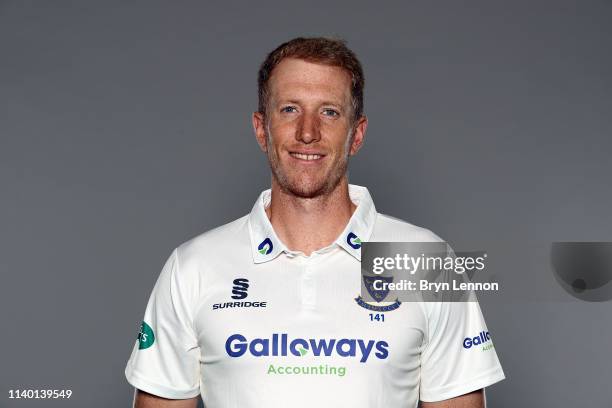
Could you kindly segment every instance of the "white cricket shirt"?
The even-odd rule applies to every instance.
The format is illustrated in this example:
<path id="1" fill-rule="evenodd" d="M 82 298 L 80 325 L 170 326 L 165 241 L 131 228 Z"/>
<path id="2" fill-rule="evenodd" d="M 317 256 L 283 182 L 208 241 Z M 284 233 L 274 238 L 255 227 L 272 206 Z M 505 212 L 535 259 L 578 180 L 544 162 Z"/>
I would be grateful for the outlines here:
<path id="1" fill-rule="evenodd" d="M 265 213 L 270 200 L 270 189 L 261 193 L 250 214 L 187 241 L 173 251 L 165 264 L 149 299 L 141 328 L 125 370 L 128 382 L 141 390 L 170 399 L 190 398 L 201 394 L 206 408 L 336 407 L 371 408 L 417 407 L 418 401 L 438 401 L 461 395 L 504 379 L 504 375 L 480 309 L 478 302 L 447 303 L 404 302 L 397 309 L 382 313 L 366 309 L 357 300 L 361 290 L 360 241 L 399 242 L 442 242 L 440 238 L 430 231 L 377 212 L 366 188 L 350 184 L 350 197 L 357 207 L 345 229 L 333 244 L 309 255 L 288 250 L 276 235 Z"/>

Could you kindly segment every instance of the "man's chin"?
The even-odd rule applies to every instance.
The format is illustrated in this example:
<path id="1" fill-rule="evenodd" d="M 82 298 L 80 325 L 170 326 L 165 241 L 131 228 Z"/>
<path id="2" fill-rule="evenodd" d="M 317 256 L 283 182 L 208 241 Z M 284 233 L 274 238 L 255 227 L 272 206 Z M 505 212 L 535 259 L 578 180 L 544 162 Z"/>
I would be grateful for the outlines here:
<path id="1" fill-rule="evenodd" d="M 295 196 L 302 198 L 315 198 L 322 195 L 326 192 L 325 186 L 319 186 L 321 187 L 313 186 L 294 185 L 290 185 L 286 187 L 286 191 Z"/>
<path id="2" fill-rule="evenodd" d="M 302 198 L 314 198 L 331 193 L 338 185 L 342 181 L 342 177 L 333 177 L 320 180 L 305 179 L 283 180 L 285 182 L 279 182 L 281 189 L 290 194 Z"/>
<path id="3" fill-rule="evenodd" d="M 336 188 L 343 178 L 346 173 L 346 167 L 331 172 L 323 171 L 315 173 L 313 172 L 290 172 L 289 174 L 279 171 L 273 166 L 271 166 L 273 177 L 276 183 L 280 188 L 284 192 L 291 195 L 302 198 L 314 198 L 331 193 Z"/>
<path id="4" fill-rule="evenodd" d="M 301 181 L 294 181 L 296 182 L 283 183 L 279 183 L 282 189 L 288 193 L 295 196 L 302 198 L 314 198 L 322 195 L 328 192 L 329 188 L 327 184 L 323 182 Z"/>

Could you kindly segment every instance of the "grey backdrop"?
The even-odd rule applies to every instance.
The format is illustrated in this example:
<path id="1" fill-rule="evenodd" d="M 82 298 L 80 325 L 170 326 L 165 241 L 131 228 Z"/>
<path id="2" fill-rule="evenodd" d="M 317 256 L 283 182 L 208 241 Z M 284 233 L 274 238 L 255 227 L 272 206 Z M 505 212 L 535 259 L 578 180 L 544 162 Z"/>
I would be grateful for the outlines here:
<path id="1" fill-rule="evenodd" d="M 350 181 L 368 187 L 380 211 L 431 229 L 460 249 L 486 249 L 502 280 L 528 286 L 530 278 L 551 279 L 546 250 L 552 240 L 612 240 L 611 194 L 612 5 L 611 1 L 405 2 L 227 2 L 213 6 L 207 2 L 117 1 L 1 1 L 0 6 L 0 221 L 1 315 L 0 407 L 117 407 L 130 405 L 133 391 L 122 375 L 149 295 L 165 259 L 176 245 L 206 230 L 244 215 L 270 180 L 267 165 L 254 140 L 249 117 L 256 106 L 256 70 L 267 52 L 283 41 L 298 35 L 338 35 L 346 38 L 361 59 L 366 73 L 366 109 L 370 122 L 365 147 L 351 163 Z M 612 303 L 590 303 L 518 296 L 505 302 L 483 301 L 483 310 L 508 379 L 488 389 L 489 407 L 612 407 Z M 71 388 L 75 395 L 68 401 L 9 401 L 9 388 Z"/>

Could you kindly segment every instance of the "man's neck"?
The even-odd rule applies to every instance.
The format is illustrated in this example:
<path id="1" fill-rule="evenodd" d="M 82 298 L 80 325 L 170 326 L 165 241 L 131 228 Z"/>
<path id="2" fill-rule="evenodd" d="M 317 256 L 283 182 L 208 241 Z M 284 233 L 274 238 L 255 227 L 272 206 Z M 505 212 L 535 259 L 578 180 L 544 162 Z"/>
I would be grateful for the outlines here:
<path id="1" fill-rule="evenodd" d="M 333 243 L 346 226 L 357 206 L 350 199 L 348 188 L 348 181 L 345 176 L 331 193 L 313 198 L 302 198 L 283 191 L 277 183 L 272 183 L 270 204 L 266 209 L 266 213 L 278 237 L 290 250 L 303 252 L 308 256 L 314 251 L 328 246 Z"/>

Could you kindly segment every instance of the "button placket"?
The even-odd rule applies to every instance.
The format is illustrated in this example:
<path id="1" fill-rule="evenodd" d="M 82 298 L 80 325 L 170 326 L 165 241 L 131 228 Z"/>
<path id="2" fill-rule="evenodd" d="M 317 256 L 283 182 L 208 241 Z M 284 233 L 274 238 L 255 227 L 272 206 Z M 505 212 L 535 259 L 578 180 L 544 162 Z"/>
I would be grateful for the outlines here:
<path id="1" fill-rule="evenodd" d="M 314 307 L 316 303 L 316 286 L 315 279 L 313 271 L 313 267 L 307 259 L 303 267 L 301 282 L 301 287 L 302 303 L 304 307 L 310 308 Z"/>

